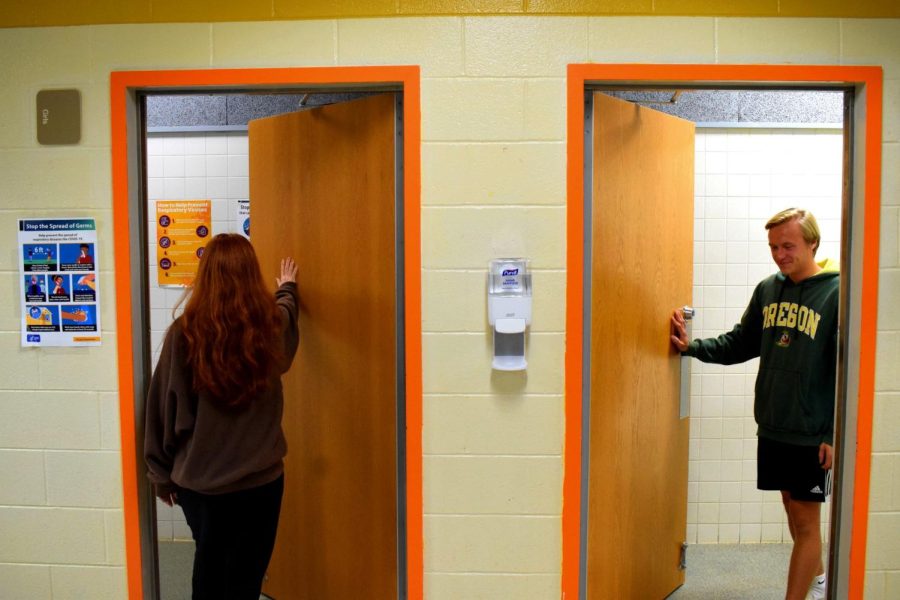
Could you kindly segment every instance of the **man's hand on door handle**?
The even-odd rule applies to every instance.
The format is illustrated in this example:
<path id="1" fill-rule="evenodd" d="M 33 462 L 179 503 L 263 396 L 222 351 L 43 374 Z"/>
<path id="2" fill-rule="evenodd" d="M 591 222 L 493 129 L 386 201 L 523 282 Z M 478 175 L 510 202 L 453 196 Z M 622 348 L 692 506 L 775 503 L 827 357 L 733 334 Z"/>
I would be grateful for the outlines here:
<path id="1" fill-rule="evenodd" d="M 673 346 L 680 352 L 684 352 L 688 347 L 689 341 L 686 329 L 685 320 L 681 309 L 679 308 L 674 310 L 671 318 L 670 339 Z"/>

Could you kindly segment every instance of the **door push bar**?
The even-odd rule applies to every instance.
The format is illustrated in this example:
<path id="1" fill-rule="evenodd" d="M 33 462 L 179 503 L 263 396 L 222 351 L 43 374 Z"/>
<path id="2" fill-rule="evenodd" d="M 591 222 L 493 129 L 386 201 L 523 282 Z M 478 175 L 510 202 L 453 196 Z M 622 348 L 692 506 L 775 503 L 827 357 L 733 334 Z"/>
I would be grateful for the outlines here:
<path id="1" fill-rule="evenodd" d="M 680 371 L 679 413 L 679 418 L 682 419 L 689 417 L 690 413 L 691 380 L 691 357 L 687 356 L 681 356 Z M 695 309 L 689 306 L 685 306 L 681 309 L 685 320 L 685 324 L 688 340 L 692 339 L 692 320 L 696 313 Z"/>

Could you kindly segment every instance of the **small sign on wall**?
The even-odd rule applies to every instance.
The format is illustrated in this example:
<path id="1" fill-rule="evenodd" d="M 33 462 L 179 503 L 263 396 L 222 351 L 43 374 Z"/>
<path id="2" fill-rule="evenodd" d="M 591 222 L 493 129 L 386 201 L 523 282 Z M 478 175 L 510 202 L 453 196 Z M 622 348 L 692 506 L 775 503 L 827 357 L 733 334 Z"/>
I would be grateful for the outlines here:
<path id="1" fill-rule="evenodd" d="M 36 100 L 37 122 L 37 138 L 39 143 L 43 145 L 65 145 L 76 144 L 80 141 L 81 129 L 81 99 L 80 92 L 75 89 L 65 89 L 63 90 L 42 90 L 38 92 Z"/>
<path id="2" fill-rule="evenodd" d="M 159 200 L 156 204 L 157 274 L 158 286 L 186 286 L 191 284 L 195 276 L 200 259 L 211 234 L 211 200 Z"/>
<path id="3" fill-rule="evenodd" d="M 20 219 L 18 235 L 19 267 L 22 304 L 21 315 L 21 346 L 80 346 L 99 345 L 101 341 L 99 274 L 97 259 L 97 241 L 95 220 L 86 218 Z"/>
<path id="4" fill-rule="evenodd" d="M 236 204 L 235 223 L 236 232 L 241 234 L 248 238 L 250 237 L 250 225 L 249 200 L 237 200 Z"/>

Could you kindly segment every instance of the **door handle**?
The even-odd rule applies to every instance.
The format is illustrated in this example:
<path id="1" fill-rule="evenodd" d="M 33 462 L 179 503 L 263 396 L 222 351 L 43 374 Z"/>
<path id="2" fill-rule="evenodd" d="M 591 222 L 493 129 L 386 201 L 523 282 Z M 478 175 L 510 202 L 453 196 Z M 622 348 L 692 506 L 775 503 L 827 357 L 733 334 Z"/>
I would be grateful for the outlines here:
<path id="1" fill-rule="evenodd" d="M 687 356 L 681 356 L 680 371 L 679 412 L 679 418 L 683 419 L 690 416 L 691 376 L 691 357 Z M 688 339 L 692 339 L 692 322 L 693 318 L 696 314 L 696 310 L 688 305 L 681 308 L 685 321 L 685 326 Z"/>

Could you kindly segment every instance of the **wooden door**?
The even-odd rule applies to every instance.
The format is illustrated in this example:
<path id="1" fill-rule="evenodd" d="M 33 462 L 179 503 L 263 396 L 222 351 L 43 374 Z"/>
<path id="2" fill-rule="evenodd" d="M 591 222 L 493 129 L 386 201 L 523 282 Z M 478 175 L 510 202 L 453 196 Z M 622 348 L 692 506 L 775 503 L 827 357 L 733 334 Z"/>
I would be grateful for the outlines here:
<path id="1" fill-rule="evenodd" d="M 249 131 L 251 238 L 267 276 L 273 283 L 280 257 L 293 256 L 299 267 L 300 345 L 291 370 L 283 379 L 285 390 L 284 430 L 289 444 L 285 463 L 285 492 L 276 545 L 263 591 L 277 600 L 318 600 L 352 598 L 391 599 L 397 597 L 398 533 L 397 337 L 395 251 L 395 125 L 393 93 L 250 122 Z"/>
<path id="2" fill-rule="evenodd" d="M 680 550 L 686 534 L 687 473 L 689 431 L 687 419 L 679 419 L 679 357 L 669 343 L 669 320 L 672 309 L 690 303 L 692 284 L 694 123 L 595 92 L 594 111 L 591 267 L 590 408 L 587 561 L 587 598 L 659 600 L 684 583 L 684 572 L 679 569 Z"/>

